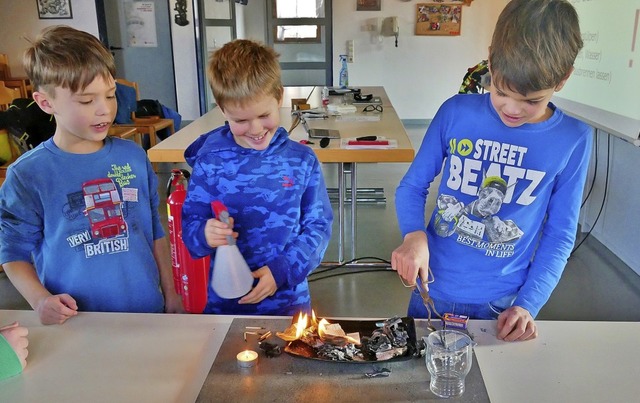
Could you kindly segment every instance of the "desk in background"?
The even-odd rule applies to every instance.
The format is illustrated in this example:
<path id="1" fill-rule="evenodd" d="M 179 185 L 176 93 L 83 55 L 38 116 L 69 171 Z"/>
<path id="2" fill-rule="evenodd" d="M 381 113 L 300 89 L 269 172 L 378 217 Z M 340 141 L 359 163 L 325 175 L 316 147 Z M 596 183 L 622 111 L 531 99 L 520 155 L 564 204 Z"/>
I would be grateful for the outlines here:
<path id="1" fill-rule="evenodd" d="M 28 366 L 23 374 L 0 382 L 0 400 L 14 403 L 52 401 L 69 403 L 86 402 L 194 402 L 199 395 L 235 316 L 103 313 L 82 312 L 62 325 L 41 326 L 35 311 L 0 310 L 0 325 L 18 321 L 30 329 Z M 584 322 L 538 321 L 539 338 L 527 342 L 507 343 L 495 339 L 495 321 L 472 321 L 468 327 L 477 342 L 474 351 L 490 399 L 492 403 L 533 402 L 635 402 L 640 394 L 637 372 L 640 361 L 640 349 L 636 346 L 640 335 L 640 322 Z M 388 388 L 380 388 L 375 378 L 366 380 L 371 383 L 369 400 L 378 401 L 389 393 Z M 324 385 L 323 390 L 341 391 L 326 386 L 335 381 L 332 374 L 309 372 L 303 376 L 315 378 Z M 238 369 L 237 373 L 218 374 L 233 382 L 250 382 L 250 377 Z M 277 382 L 288 374 L 269 375 L 259 373 L 259 364 L 252 376 L 271 376 L 270 382 Z M 422 383 L 408 386 L 426 390 L 424 400 L 434 397 L 427 392 L 428 377 Z M 281 322 L 282 317 L 256 317 L 256 321 Z M 389 376 L 391 381 L 402 374 L 395 371 Z M 471 395 L 463 395 L 460 401 L 470 401 Z M 202 390 L 202 394 L 215 394 L 215 391 Z M 246 346 L 255 350 L 255 342 Z"/>
<path id="2" fill-rule="evenodd" d="M 338 237 L 338 263 L 344 263 L 345 247 L 345 198 L 346 192 L 345 175 L 350 173 L 351 185 L 351 237 L 349 241 L 351 248 L 351 258 L 356 258 L 357 210 L 357 186 L 357 163 L 411 162 L 414 157 L 414 150 L 404 127 L 383 88 L 379 87 L 361 87 L 363 94 L 371 93 L 381 98 L 384 111 L 380 115 L 380 120 L 373 122 L 351 121 L 339 121 L 334 117 L 324 120 L 308 120 L 309 126 L 314 127 L 340 130 L 342 137 L 357 137 L 369 135 L 384 136 L 398 141 L 398 147 L 393 149 L 341 149 L 339 140 L 332 140 L 327 148 L 320 148 L 318 144 L 310 145 L 321 163 L 336 163 L 338 167 L 338 196 L 339 200 L 338 215 L 339 232 Z M 219 108 L 215 108 L 147 151 L 151 162 L 184 162 L 184 150 L 201 135 L 224 124 L 225 120 Z M 315 87 L 286 87 L 282 106 L 280 110 L 281 125 L 289 130 L 294 119 L 291 114 L 291 98 L 306 98 L 312 107 L 321 106 L 321 88 Z M 298 125 L 290 134 L 291 139 L 298 141 L 308 138 L 302 126 Z M 361 112 L 365 105 L 358 105 L 358 111 Z M 336 102 L 340 97 L 332 97 L 332 102 Z"/>

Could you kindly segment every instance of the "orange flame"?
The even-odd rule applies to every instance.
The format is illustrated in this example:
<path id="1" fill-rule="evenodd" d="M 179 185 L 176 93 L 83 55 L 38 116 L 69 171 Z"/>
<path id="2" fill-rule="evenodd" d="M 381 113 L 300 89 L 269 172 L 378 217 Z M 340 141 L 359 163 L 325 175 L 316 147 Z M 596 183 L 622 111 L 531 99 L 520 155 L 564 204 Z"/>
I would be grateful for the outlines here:
<path id="1" fill-rule="evenodd" d="M 327 320 L 323 318 L 320 321 L 318 324 L 318 334 L 321 339 L 325 337 L 326 335 L 326 326 L 330 324 Z"/>
<path id="2" fill-rule="evenodd" d="M 307 314 L 303 314 L 305 315 L 299 315 L 298 321 L 295 325 L 296 330 L 295 334 L 295 338 L 298 339 L 302 336 L 305 329 L 307 328 L 308 320 Z"/>
<path id="3" fill-rule="evenodd" d="M 276 335 L 282 339 L 290 342 L 301 339 L 306 343 L 315 340 L 314 334 L 322 341 L 338 345 L 342 345 L 349 343 L 360 345 L 360 340 L 352 337 L 346 334 L 339 324 L 332 324 L 327 320 L 323 318 L 318 322 L 315 312 L 312 310 L 310 319 L 307 314 L 299 313 L 297 321 L 290 326 L 283 332 L 277 332 Z"/>

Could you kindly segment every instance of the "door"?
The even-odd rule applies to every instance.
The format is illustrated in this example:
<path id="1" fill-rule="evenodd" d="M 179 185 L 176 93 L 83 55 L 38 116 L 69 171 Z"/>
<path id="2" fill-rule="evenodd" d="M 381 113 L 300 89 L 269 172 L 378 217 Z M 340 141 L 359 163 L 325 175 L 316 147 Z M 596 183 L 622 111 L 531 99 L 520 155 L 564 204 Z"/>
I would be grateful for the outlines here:
<path id="1" fill-rule="evenodd" d="M 172 109 L 177 110 L 175 82 L 171 41 L 169 2 L 164 0 L 133 1 L 127 0 L 95 0 L 98 20 L 98 25 L 101 41 L 111 49 L 115 59 L 117 77 L 137 82 L 139 87 L 141 99 L 156 99 L 164 105 Z"/>
<path id="2" fill-rule="evenodd" d="M 200 88 L 204 88 L 205 90 L 201 99 L 201 111 L 205 112 L 212 109 L 215 105 L 215 101 L 210 88 L 206 80 L 206 72 L 209 59 L 211 53 L 237 37 L 236 16 L 236 2 L 229 0 L 199 0 L 198 5 L 201 15 L 200 25 L 201 41 L 198 51 L 199 75 L 199 82 Z"/>

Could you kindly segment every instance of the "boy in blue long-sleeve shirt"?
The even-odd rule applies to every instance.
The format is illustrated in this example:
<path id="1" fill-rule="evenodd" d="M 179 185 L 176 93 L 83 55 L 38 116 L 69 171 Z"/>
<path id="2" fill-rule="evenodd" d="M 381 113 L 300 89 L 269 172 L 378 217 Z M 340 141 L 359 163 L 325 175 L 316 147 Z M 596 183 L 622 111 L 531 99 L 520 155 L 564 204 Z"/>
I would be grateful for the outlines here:
<path id="1" fill-rule="evenodd" d="M 55 118 L 56 130 L 53 137 L 23 155 L 8 168 L 6 180 L 0 189 L 0 262 L 12 283 L 38 314 L 42 324 L 61 324 L 81 311 L 159 313 L 164 311 L 174 313 L 183 311 L 181 300 L 173 285 L 169 249 L 158 210 L 157 178 L 144 151 L 133 142 L 107 136 L 117 110 L 115 94 L 115 62 L 109 50 L 93 35 L 65 26 L 54 26 L 45 29 L 25 52 L 25 69 L 34 86 L 33 98 L 41 109 Z"/>
<path id="2" fill-rule="evenodd" d="M 427 280 L 427 270 L 431 269 L 434 280 L 428 287 L 437 311 L 468 315 L 477 319 L 497 319 L 497 337 L 506 341 L 525 340 L 538 336 L 534 319 L 557 285 L 574 243 L 583 187 L 586 176 L 592 141 L 592 129 L 585 124 L 564 114 L 549 101 L 555 92 L 561 90 L 573 70 L 573 64 L 582 44 L 577 14 L 571 4 L 563 0 L 512 0 L 502 12 L 497 22 L 489 52 L 490 93 L 482 95 L 456 95 L 442 105 L 429 127 L 420 150 L 396 191 L 396 208 L 404 243 L 392 253 L 392 265 L 403 279 L 412 284 L 420 272 L 421 281 Z M 430 183 L 442 171 L 443 176 L 438 191 L 437 206 L 427 226 L 424 217 L 425 203 Z M 418 293 L 413 292 L 409 307 L 409 316 L 425 317 L 427 312 Z"/>
<path id="3" fill-rule="evenodd" d="M 208 78 L 215 100 L 227 120 L 227 124 L 201 136 L 185 152 L 185 158 L 193 170 L 182 212 L 184 243 L 194 257 L 212 256 L 212 267 L 217 247 L 227 244 L 227 235 L 237 236 L 237 245 L 252 271 L 255 281 L 251 291 L 240 299 L 222 299 L 210 288 L 204 313 L 239 314 L 292 315 L 302 311 L 309 312 L 311 307 L 307 276 L 320 263 L 329 242 L 333 216 L 319 161 L 311 149 L 289 139 L 287 131 L 279 125 L 279 109 L 282 105 L 283 91 L 277 54 L 270 48 L 250 40 L 235 40 L 225 45 L 213 54 L 208 67 Z M 233 220 L 229 226 L 213 217 L 210 203 L 218 199 L 226 205 Z"/>

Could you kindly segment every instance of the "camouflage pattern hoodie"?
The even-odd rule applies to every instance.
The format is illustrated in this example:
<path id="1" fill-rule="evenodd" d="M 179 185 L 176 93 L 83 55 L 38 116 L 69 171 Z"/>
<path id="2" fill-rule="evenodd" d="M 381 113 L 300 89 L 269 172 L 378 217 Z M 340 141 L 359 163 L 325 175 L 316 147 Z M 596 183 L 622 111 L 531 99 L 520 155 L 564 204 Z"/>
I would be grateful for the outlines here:
<path id="1" fill-rule="evenodd" d="M 210 288 L 204 313 L 237 314 L 292 315 L 302 310 L 308 312 L 311 306 L 307 277 L 321 262 L 331 235 L 333 215 L 319 161 L 312 149 L 289 139 L 287 131 L 280 126 L 265 151 L 240 147 L 235 141 L 227 124 L 201 136 L 185 150 L 185 159 L 193 169 L 182 213 L 183 240 L 194 259 L 210 255 L 212 269 L 216 250 L 207 245 L 204 235 L 205 222 L 213 217 L 210 203 L 218 199 L 225 204 L 234 220 L 234 231 L 239 233 L 237 245 L 252 271 L 267 265 L 275 279 L 278 288 L 275 294 L 256 304 L 238 304 L 238 299 L 222 299 Z"/>

